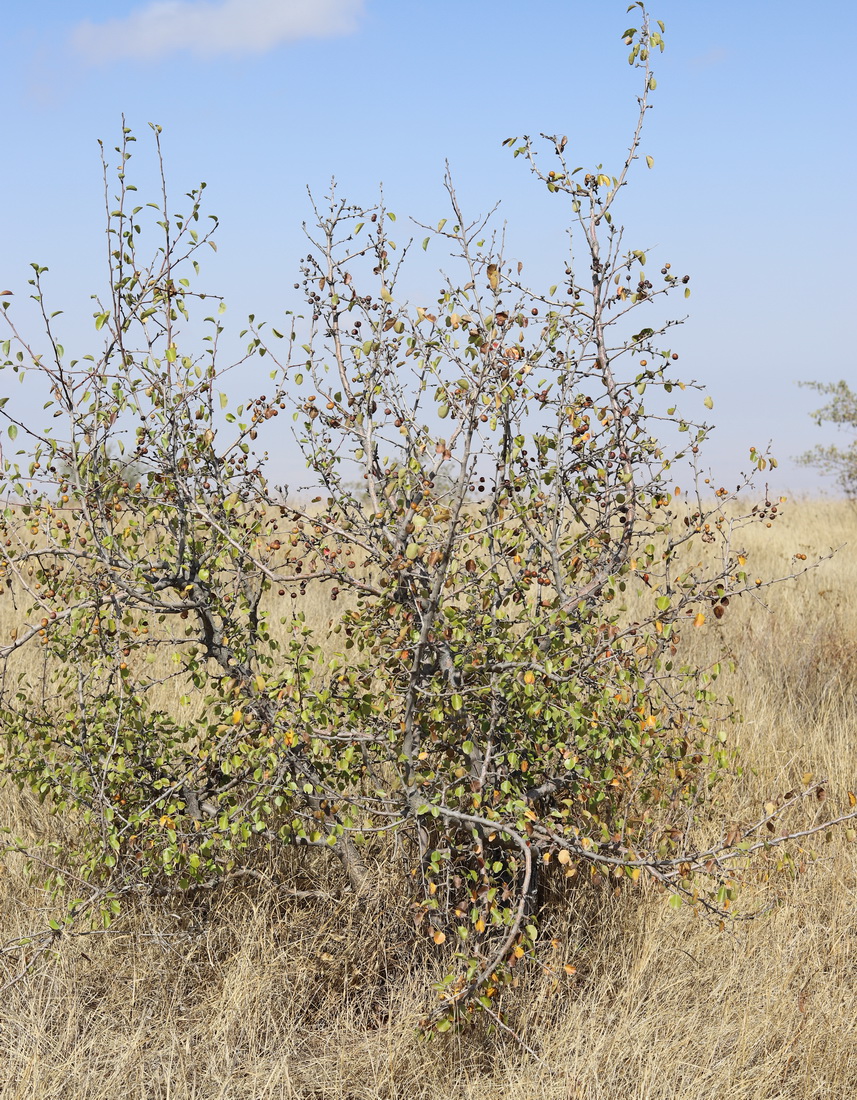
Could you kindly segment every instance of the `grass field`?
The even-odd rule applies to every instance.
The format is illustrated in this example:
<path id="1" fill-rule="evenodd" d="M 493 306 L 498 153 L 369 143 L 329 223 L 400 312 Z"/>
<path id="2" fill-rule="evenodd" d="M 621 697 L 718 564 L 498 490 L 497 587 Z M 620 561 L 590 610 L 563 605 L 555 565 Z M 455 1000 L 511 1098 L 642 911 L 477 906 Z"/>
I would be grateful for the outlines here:
<path id="1" fill-rule="evenodd" d="M 412 964 L 400 951 L 394 914 L 365 914 L 327 865 L 296 856 L 290 883 L 325 896 L 297 897 L 263 881 L 236 882 L 175 913 L 144 905 L 107 931 L 58 940 L 54 960 L 6 986 L 0 999 L 0 1098 L 263 1100 L 470 1100 L 710 1099 L 840 1098 L 857 1094 L 857 846 L 837 830 L 795 850 L 794 868 L 777 869 L 777 860 L 759 861 L 746 883 L 741 906 L 765 912 L 722 933 L 687 910 L 673 911 L 651 885 L 615 896 L 605 889 L 581 889 L 574 905 L 547 930 L 541 958 L 504 997 L 503 1008 L 533 1057 L 510 1035 L 479 1024 L 467 1032 L 424 1042 L 415 1035 L 436 960 Z M 745 721 L 733 731 L 745 766 L 720 803 L 723 820 L 747 819 L 765 801 L 800 783 L 804 773 L 826 778 L 830 804 L 812 811 L 820 815 L 857 786 L 857 511 L 845 503 L 805 501 L 790 505 L 773 529 L 752 532 L 750 568 L 760 577 L 789 573 L 795 552 L 818 557 L 839 546 L 832 560 L 767 594 L 767 605 L 747 599 L 693 637 L 701 662 L 724 650 L 735 655 L 739 670 L 720 686 L 734 695 Z M 50 901 L 29 885 L 19 857 L 11 856 L 0 871 L 0 943 L 45 925 Z M 29 797 L 6 787 L 0 790 L 0 822 L 15 833 L 44 835 L 65 827 Z M 5 949 L 0 984 L 14 978 L 26 961 L 24 949 Z M 0 629 L 9 631 L 9 607 L 0 611 Z"/>

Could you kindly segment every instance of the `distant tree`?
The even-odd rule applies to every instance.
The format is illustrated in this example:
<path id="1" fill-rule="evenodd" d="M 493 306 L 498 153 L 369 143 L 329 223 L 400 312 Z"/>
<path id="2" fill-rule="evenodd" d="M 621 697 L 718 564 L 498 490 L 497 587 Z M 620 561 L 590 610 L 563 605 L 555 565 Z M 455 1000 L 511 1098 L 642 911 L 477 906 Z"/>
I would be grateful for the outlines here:
<path id="1" fill-rule="evenodd" d="M 854 436 L 847 447 L 820 444 L 797 459 L 804 465 L 813 466 L 828 475 L 833 475 L 848 497 L 857 497 L 857 395 L 844 380 L 834 383 L 823 383 L 815 381 L 803 382 L 799 384 L 832 399 L 828 403 L 810 415 L 818 426 L 831 424 L 850 433 Z"/>
<path id="2" fill-rule="evenodd" d="M 410 246 L 386 206 L 352 207 L 332 192 L 317 214 L 301 272 L 308 312 L 274 329 L 250 318 L 242 361 L 264 359 L 272 379 L 264 394 L 236 399 L 225 390 L 238 374 L 221 360 L 222 304 L 192 282 L 218 223 L 202 220 L 202 184 L 176 215 L 164 190 L 153 215 L 130 183 L 131 132 L 124 129 L 108 218 L 110 282 L 93 315 L 104 345 L 89 357 L 69 360 L 43 302 L 44 267 L 35 266 L 32 295 L 43 312 L 47 350 L 38 353 L 19 333 L 7 308 L 4 371 L 39 375 L 50 394 L 46 428 L 25 421 L 9 398 L 0 412 L 18 453 L 2 460 L 0 551 L 22 622 L 0 648 L 0 718 L 7 739 L 1 768 L 75 825 L 73 849 L 29 854 L 51 884 L 77 894 L 55 932 L 93 910 L 108 917 L 138 891 L 173 896 L 250 871 L 279 851 L 313 848 L 334 856 L 372 921 L 375 903 L 406 909 L 428 950 L 450 952 L 451 968 L 432 1020 L 441 1031 L 474 1007 L 493 1013 L 494 997 L 538 940 L 543 899 L 591 877 L 628 887 L 649 878 L 701 911 L 726 920 L 746 858 L 771 844 L 770 824 L 799 794 L 716 840 L 701 840 L 697 819 L 729 758 L 712 711 L 719 664 L 700 670 L 681 656 L 689 634 L 761 582 L 747 576 L 742 524 L 775 519 L 778 506 L 767 503 L 744 518 L 727 490 L 675 486 L 676 472 L 694 461 L 708 429 L 673 403 L 696 386 L 679 380 L 655 302 L 688 286 L 667 262 L 651 273 L 646 250 L 628 247 L 613 213 L 636 160 L 654 81 L 650 61 L 664 41 L 643 11 L 641 26 L 622 35 L 641 80 L 629 152 L 615 170 L 568 168 L 564 135 L 546 138 L 553 167 L 545 170 L 529 138 L 506 142 L 570 213 L 573 246 L 552 287 L 529 289 L 487 219 L 468 220 L 447 177 L 449 215 L 419 234 L 445 251 L 446 271 L 434 302 L 412 306 L 400 283 Z M 288 411 L 318 494 L 308 506 L 288 503 L 267 482 L 264 440 L 277 447 Z M 301 598 L 317 591 L 330 602 L 325 623 L 310 625 Z"/>

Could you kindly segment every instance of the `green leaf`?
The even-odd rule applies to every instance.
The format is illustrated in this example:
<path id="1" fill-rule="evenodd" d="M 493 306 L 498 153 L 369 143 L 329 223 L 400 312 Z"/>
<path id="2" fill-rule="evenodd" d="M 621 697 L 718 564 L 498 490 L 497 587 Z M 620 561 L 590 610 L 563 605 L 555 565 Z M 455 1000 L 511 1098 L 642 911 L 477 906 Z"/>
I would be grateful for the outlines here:
<path id="1" fill-rule="evenodd" d="M 8 428 L 8 435 L 10 439 L 14 441 L 17 437 L 18 433 L 18 427 L 14 424 L 10 424 Z"/>
<path id="2" fill-rule="evenodd" d="M 453 711 L 458 712 L 463 708 L 463 699 L 461 695 L 456 693 L 452 695 L 450 701 Z"/>

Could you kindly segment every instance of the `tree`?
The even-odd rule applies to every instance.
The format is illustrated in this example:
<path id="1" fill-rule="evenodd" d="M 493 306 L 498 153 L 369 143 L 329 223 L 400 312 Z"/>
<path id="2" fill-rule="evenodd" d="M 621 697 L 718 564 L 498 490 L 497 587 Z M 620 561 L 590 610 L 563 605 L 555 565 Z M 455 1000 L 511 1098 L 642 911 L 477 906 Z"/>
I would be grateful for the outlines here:
<path id="1" fill-rule="evenodd" d="M 857 496 L 857 436 L 846 449 L 833 445 L 819 445 L 804 454 L 798 459 L 802 464 L 816 467 L 824 473 L 835 476 L 839 485 L 849 497 Z M 836 383 L 804 382 L 800 384 L 831 398 L 828 403 L 811 414 L 814 421 L 819 426 L 829 423 L 852 432 L 857 431 L 857 396 L 843 379 Z"/>
<path id="2" fill-rule="evenodd" d="M 550 289 L 529 290 L 489 219 L 467 220 L 448 176 L 449 216 L 426 228 L 422 246 L 443 245 L 450 270 L 432 304 L 410 305 L 401 286 L 408 246 L 390 239 L 396 216 L 384 206 L 352 207 L 332 191 L 316 216 L 300 271 L 309 309 L 277 329 L 249 319 L 245 357 L 271 365 L 268 391 L 232 407 L 220 349 L 222 304 L 192 282 L 218 223 L 203 221 L 201 184 L 183 215 L 171 214 L 165 183 L 152 228 L 129 180 L 133 133 L 124 128 L 108 216 L 110 283 L 93 316 L 104 341 L 99 353 L 69 362 L 44 302 L 44 268 L 35 265 L 32 295 L 42 311 L 48 351 L 38 354 L 19 333 L 7 308 L 6 371 L 37 374 L 50 388 L 48 428 L 23 423 L 9 400 L 1 407 L 9 439 L 23 446 L 3 463 L 2 558 L 23 622 L 2 648 L 3 771 L 77 823 L 76 849 L 42 858 L 49 882 L 77 894 L 55 931 L 93 910 L 108 918 L 139 891 L 171 895 L 251 871 L 273 851 L 316 847 L 335 856 L 362 904 L 411 905 L 426 949 L 457 947 L 434 1022 L 441 1031 L 476 1006 L 496 1016 L 493 998 L 536 942 L 546 889 L 593 876 L 631 887 L 643 876 L 721 920 L 736 890 L 733 868 L 769 842 L 764 828 L 799 794 L 711 846 L 697 839 L 697 819 L 729 758 L 712 709 L 718 667 L 690 668 L 681 653 L 688 634 L 762 582 L 748 578 L 741 525 L 776 518 L 776 503 L 742 517 L 728 491 L 674 487 L 675 474 L 694 461 L 709 428 L 671 403 L 699 388 L 673 375 L 678 353 L 661 343 L 674 322 L 658 319 L 655 304 L 689 284 L 665 262 L 655 277 L 644 249 L 628 249 L 613 213 L 640 152 L 642 128 L 655 82 L 650 59 L 664 38 L 643 19 L 622 35 L 641 80 L 634 134 L 618 170 L 568 168 L 564 135 L 545 139 L 554 167 L 546 171 L 530 138 L 506 142 L 571 214 L 573 249 Z M 265 433 L 289 409 L 319 496 L 305 505 L 272 489 L 266 477 Z M 310 625 L 300 598 L 318 590 L 330 601 L 327 625 Z M 153 228 L 161 242 L 152 255 L 144 247 Z M 679 444 L 659 442 L 669 427 Z"/>

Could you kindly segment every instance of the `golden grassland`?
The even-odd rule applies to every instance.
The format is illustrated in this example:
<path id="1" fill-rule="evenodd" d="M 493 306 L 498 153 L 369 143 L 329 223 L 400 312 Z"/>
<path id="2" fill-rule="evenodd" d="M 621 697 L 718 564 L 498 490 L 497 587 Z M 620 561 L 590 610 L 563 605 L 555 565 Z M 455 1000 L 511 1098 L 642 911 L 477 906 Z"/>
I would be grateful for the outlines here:
<path id="1" fill-rule="evenodd" d="M 63 938 L 54 961 L 6 988 L 0 1000 L 0 1098 L 260 1100 L 466 1100 L 574 1100 L 726 1097 L 760 1100 L 849 1097 L 857 1093 L 857 849 L 837 830 L 795 849 L 795 870 L 777 871 L 775 860 L 759 861 L 750 872 L 741 901 L 746 910 L 767 907 L 765 914 L 722 932 L 687 910 L 673 911 L 653 886 L 628 891 L 582 890 L 570 910 L 547 929 L 541 959 L 505 994 L 504 1010 L 537 1061 L 513 1037 L 480 1023 L 468 1031 L 427 1042 L 416 1037 L 427 985 L 439 974 L 443 959 L 411 964 L 400 952 L 393 913 L 366 918 L 329 865 L 295 854 L 290 879 L 326 897 L 293 897 L 272 885 L 232 883 L 180 910 L 144 904 L 105 933 Z M 733 731 L 746 768 L 722 794 L 721 819 L 749 819 L 762 803 L 799 783 L 804 772 L 826 777 L 831 803 L 857 785 L 857 511 L 845 503 L 804 501 L 789 506 L 771 530 L 749 530 L 750 568 L 760 577 L 790 573 L 795 552 L 817 557 L 841 546 L 834 558 L 794 581 L 767 591 L 766 604 L 746 597 L 692 636 L 698 661 L 726 650 L 738 659 L 738 670 L 720 685 L 735 696 L 745 721 Z M 51 903 L 28 883 L 19 857 L 9 857 L 0 873 L 0 943 L 44 925 Z M 0 823 L 23 835 L 54 835 L 64 827 L 28 796 L 6 787 L 0 790 Z M 2 954 L 4 982 L 21 967 L 22 952 Z"/>

